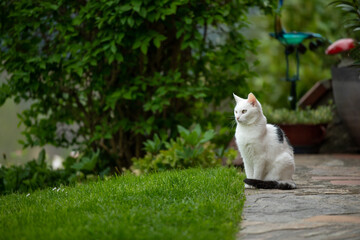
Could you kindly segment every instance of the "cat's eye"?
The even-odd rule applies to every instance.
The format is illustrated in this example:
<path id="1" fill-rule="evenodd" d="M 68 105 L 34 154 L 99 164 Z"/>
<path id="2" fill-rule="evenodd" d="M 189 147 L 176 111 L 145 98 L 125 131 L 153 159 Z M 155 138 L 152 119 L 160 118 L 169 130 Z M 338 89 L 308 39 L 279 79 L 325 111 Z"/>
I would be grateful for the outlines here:
<path id="1" fill-rule="evenodd" d="M 245 109 L 243 111 L 242 109 L 242 114 L 244 114 L 248 111 Z"/>
<path id="2" fill-rule="evenodd" d="M 235 111 L 236 114 L 239 112 Z"/>

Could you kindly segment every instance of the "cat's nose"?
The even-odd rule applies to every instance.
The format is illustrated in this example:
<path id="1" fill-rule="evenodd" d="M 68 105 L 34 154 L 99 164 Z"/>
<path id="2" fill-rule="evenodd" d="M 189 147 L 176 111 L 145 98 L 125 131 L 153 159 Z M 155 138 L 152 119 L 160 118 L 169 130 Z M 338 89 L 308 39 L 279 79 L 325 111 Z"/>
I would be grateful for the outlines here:
<path id="1" fill-rule="evenodd" d="M 240 121 L 240 117 L 238 117 L 240 116 L 236 117 L 237 121 Z"/>

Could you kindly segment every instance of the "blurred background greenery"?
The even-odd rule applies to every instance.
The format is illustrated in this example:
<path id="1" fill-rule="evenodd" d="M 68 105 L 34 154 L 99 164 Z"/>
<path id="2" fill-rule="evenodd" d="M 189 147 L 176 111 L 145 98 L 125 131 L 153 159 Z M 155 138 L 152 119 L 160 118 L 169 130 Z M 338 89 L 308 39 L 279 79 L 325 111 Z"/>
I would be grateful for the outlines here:
<path id="1" fill-rule="evenodd" d="M 254 78 L 249 80 L 249 87 L 259 98 L 261 102 L 265 102 L 275 107 L 289 107 L 288 97 L 290 90 L 290 83 L 283 80 L 285 77 L 285 60 L 284 47 L 275 39 L 270 37 L 269 33 L 274 31 L 274 17 L 262 15 L 255 11 L 250 14 L 249 20 L 250 26 L 247 36 L 258 40 L 257 55 L 250 58 L 256 58 L 258 64 L 254 66 L 254 70 L 259 74 Z M 318 33 L 332 42 L 340 38 L 355 37 L 353 32 L 345 31 L 343 26 L 346 24 L 345 19 L 340 9 L 336 9 L 334 5 L 329 5 L 333 0 L 322 0 L 304 1 L 286 0 L 284 3 L 281 13 L 281 19 L 282 25 L 287 32 L 309 32 Z M 327 44 L 313 52 L 308 49 L 309 40 L 305 40 L 304 44 L 307 48 L 305 54 L 300 55 L 300 80 L 297 84 L 297 95 L 299 99 L 318 81 L 329 79 L 331 74 L 330 69 L 333 64 L 338 60 L 339 56 L 329 56 L 325 55 L 325 51 Z M 294 56 L 292 56 L 291 68 L 290 72 L 295 70 L 294 61 Z"/>

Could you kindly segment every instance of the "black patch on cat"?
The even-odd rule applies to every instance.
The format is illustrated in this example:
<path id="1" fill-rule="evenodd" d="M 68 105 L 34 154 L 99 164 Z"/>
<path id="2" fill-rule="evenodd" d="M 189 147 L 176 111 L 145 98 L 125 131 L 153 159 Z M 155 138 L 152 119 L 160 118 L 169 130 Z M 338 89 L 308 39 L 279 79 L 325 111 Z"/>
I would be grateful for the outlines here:
<path id="1" fill-rule="evenodd" d="M 244 183 L 255 187 L 261 189 L 277 189 L 286 190 L 290 190 L 295 188 L 294 186 L 288 183 L 286 183 L 275 181 L 266 181 L 255 179 L 250 179 L 246 178 L 244 181 Z"/>
<path id="2" fill-rule="evenodd" d="M 275 125 L 273 126 L 275 126 L 278 139 L 279 142 L 282 143 L 284 142 L 284 138 L 286 138 L 284 133 L 283 131 L 279 126 Z"/>
<path id="3" fill-rule="evenodd" d="M 283 141 L 285 140 L 289 146 L 291 146 L 290 142 L 286 136 L 284 132 L 279 126 L 275 125 L 272 125 L 276 128 L 277 138 L 278 136 L 278 141 L 281 143 L 285 142 Z"/>
<path id="4" fill-rule="evenodd" d="M 253 186 L 257 188 L 266 189 L 275 189 L 278 185 L 279 184 L 275 181 L 264 181 L 256 179 L 250 179 L 246 178 L 243 182 L 249 185 Z"/>

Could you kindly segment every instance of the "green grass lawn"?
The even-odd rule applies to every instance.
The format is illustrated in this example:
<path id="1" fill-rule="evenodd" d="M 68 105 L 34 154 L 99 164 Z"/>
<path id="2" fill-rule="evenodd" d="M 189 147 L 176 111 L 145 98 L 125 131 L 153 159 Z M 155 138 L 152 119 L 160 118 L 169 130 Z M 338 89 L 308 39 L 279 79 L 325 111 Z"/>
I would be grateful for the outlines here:
<path id="1" fill-rule="evenodd" d="M 231 168 L 217 168 L 213 169 L 193 169 L 178 171 L 172 171 L 142 176 L 138 177 L 131 175 L 120 176 L 109 179 L 71 187 L 64 187 L 39 191 L 30 194 L 13 194 L 0 197 L 0 239 L 143 239 L 234 239 L 239 227 L 244 199 L 243 175 Z"/>

